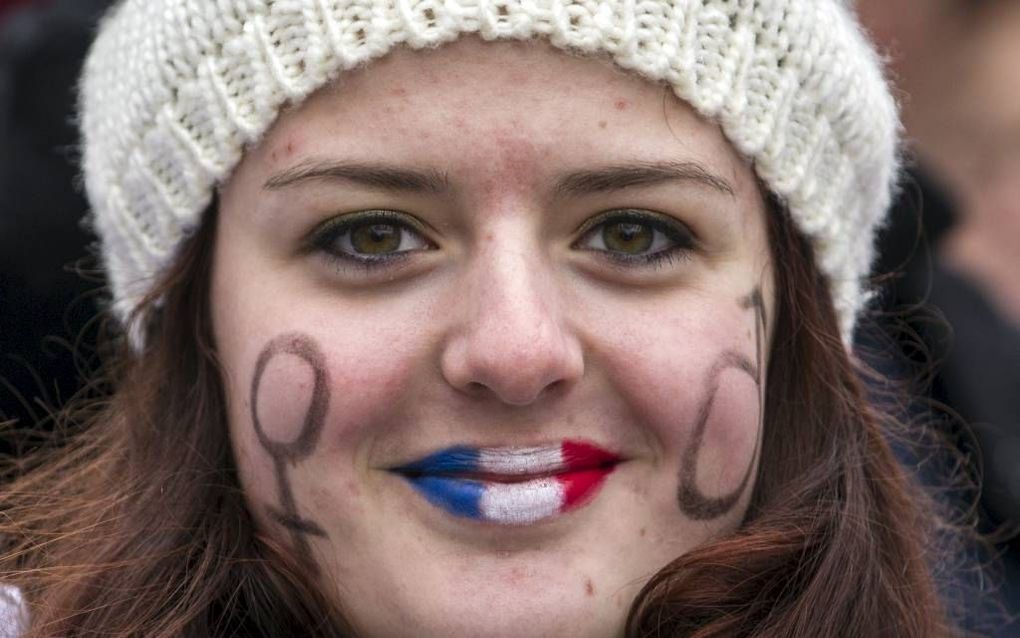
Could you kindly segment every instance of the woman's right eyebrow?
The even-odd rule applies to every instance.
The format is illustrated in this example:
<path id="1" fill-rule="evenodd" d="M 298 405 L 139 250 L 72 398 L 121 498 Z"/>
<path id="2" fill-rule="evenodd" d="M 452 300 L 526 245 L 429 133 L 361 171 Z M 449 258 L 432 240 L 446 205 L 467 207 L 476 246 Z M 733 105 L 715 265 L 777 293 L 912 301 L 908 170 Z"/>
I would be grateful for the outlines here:
<path id="1" fill-rule="evenodd" d="M 412 169 L 380 164 L 336 161 L 309 160 L 274 174 L 264 183 L 263 188 L 267 190 L 279 190 L 310 181 L 344 181 L 381 190 L 442 194 L 451 190 L 451 185 L 447 175 L 441 171 Z"/>

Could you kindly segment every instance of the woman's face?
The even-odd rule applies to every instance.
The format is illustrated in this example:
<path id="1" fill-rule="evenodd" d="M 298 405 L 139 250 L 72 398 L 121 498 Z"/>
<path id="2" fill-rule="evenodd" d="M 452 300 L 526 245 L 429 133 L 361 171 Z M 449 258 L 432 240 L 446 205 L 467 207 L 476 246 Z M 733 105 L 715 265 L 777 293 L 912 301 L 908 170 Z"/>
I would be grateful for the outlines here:
<path id="1" fill-rule="evenodd" d="M 468 38 L 435 51 L 395 53 L 341 80 L 283 116 L 256 149 L 250 150 L 221 194 L 212 289 L 215 340 L 225 369 L 231 440 L 250 509 L 260 529 L 290 546 L 365 636 L 618 636 L 630 604 L 644 582 L 671 560 L 739 525 L 754 485 L 762 423 L 762 392 L 773 304 L 763 202 L 749 165 L 740 159 L 721 134 L 663 88 L 619 71 L 604 61 L 568 56 L 540 43 L 486 43 Z"/>

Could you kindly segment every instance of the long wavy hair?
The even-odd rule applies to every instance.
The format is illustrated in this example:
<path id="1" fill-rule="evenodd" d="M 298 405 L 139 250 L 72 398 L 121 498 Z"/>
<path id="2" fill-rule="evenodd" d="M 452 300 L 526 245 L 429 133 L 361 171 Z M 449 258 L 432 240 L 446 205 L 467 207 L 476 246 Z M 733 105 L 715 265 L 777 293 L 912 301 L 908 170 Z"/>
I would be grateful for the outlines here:
<path id="1" fill-rule="evenodd" d="M 172 267 L 138 311 L 152 317 L 145 351 L 137 355 L 114 337 L 98 394 L 80 397 L 56 416 L 56 433 L 38 450 L 4 465 L 5 488 L 0 493 L 0 581 L 20 587 L 29 604 L 32 623 L 26 636 L 89 636 L 222 637 L 234 635 L 333 637 L 354 635 L 339 608 L 320 591 L 285 548 L 258 532 L 245 505 L 228 439 L 224 389 L 211 329 L 209 283 L 216 224 L 215 203 Z M 679 557 L 651 578 L 632 605 L 626 624 L 626 636 L 728 637 L 743 636 L 817 637 L 821 635 L 925 637 L 954 633 L 940 599 L 929 554 L 938 520 L 930 500 L 905 473 L 891 451 L 881 417 L 869 403 L 856 366 L 842 342 L 826 283 L 817 268 L 812 251 L 778 203 L 773 200 L 768 229 L 778 295 L 774 341 L 769 364 L 761 461 L 750 509 L 739 529 Z"/>

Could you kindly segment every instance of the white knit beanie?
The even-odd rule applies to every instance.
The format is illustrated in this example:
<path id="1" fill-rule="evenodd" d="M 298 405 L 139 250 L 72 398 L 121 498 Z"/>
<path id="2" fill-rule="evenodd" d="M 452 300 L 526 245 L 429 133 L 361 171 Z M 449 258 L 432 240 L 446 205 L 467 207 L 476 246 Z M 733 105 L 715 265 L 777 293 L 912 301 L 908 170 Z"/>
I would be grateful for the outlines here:
<path id="1" fill-rule="evenodd" d="M 787 205 L 795 225 L 812 241 L 821 270 L 827 277 L 846 343 L 868 296 L 862 282 L 873 260 L 873 234 L 886 213 L 897 174 L 899 118 L 875 53 L 843 0 L 122 0 L 103 21 L 84 68 L 80 99 L 85 182 L 113 295 L 112 310 L 124 323 L 173 259 L 184 238 L 196 230 L 217 186 L 229 177 L 246 147 L 259 141 L 286 104 L 301 101 L 344 71 L 384 55 L 398 45 L 415 49 L 434 47 L 469 32 L 488 40 L 543 38 L 558 48 L 609 56 L 617 65 L 654 81 L 663 81 L 705 117 L 718 123 L 733 146 L 752 161 L 759 177 Z M 130 327 L 132 343 L 140 349 L 149 317 Z"/>

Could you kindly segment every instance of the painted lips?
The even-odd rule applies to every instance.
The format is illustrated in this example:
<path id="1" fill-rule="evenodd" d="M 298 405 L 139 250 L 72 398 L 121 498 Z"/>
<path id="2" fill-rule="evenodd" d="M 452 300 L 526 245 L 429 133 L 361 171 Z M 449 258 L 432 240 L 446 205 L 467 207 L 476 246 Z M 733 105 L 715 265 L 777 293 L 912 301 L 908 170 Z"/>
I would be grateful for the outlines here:
<path id="1" fill-rule="evenodd" d="M 564 441 L 557 445 L 529 448 L 476 448 L 461 446 L 446 449 L 394 469 L 409 481 L 418 493 L 434 505 L 456 516 L 505 525 L 526 525 L 554 517 L 582 506 L 592 499 L 621 459 L 616 455 L 597 446 L 577 441 Z"/>

